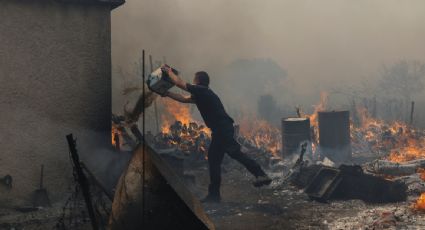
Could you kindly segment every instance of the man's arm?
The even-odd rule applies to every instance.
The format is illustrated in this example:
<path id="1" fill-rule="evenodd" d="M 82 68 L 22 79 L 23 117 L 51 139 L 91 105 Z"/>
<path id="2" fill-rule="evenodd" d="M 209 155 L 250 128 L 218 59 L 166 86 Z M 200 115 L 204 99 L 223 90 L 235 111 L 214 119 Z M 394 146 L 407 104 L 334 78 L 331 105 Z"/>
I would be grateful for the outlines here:
<path id="1" fill-rule="evenodd" d="M 171 92 L 168 92 L 164 95 L 167 96 L 179 102 L 184 103 L 194 103 L 193 99 L 189 96 L 183 96 L 183 95 Z"/>
<path id="2" fill-rule="evenodd" d="M 186 86 L 187 83 L 174 73 L 171 68 L 167 66 L 163 66 L 162 68 L 164 68 L 167 72 L 170 78 L 175 85 L 181 89 L 188 91 L 187 87 Z"/>

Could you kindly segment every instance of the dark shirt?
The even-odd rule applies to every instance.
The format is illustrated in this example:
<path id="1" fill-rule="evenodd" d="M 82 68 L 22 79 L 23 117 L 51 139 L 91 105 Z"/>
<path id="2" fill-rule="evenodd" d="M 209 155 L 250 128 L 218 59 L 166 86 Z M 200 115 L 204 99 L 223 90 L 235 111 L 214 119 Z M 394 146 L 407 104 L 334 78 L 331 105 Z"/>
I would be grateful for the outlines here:
<path id="1" fill-rule="evenodd" d="M 234 120 L 227 114 L 221 101 L 217 95 L 208 87 L 198 85 L 186 84 L 187 91 L 191 93 L 191 97 L 194 101 L 206 125 L 214 132 L 215 132 L 224 128 L 233 127 Z"/>

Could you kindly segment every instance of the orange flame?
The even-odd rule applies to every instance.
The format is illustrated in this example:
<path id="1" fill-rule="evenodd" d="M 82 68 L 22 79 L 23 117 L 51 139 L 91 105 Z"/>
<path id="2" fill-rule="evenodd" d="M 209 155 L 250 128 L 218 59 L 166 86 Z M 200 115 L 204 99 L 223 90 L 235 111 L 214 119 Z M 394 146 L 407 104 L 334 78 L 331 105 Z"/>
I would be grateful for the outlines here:
<path id="1" fill-rule="evenodd" d="M 318 117 L 318 112 L 320 112 L 325 111 L 327 106 L 328 100 L 328 93 L 326 92 L 321 92 L 320 97 L 320 102 L 316 105 L 314 106 L 314 110 L 312 114 L 310 115 L 304 115 L 305 118 L 309 118 L 310 122 L 310 127 L 311 127 L 313 131 L 313 135 L 312 139 L 313 139 L 312 147 L 313 153 L 316 152 L 316 146 L 319 142 L 319 136 Z"/>
<path id="2" fill-rule="evenodd" d="M 112 124 L 111 133 L 111 142 L 112 146 L 116 147 L 116 141 L 115 139 L 117 134 L 120 139 L 121 137 L 121 131 L 115 126 L 117 125 Z M 122 145 L 122 142 L 120 142 L 120 145 Z"/>
<path id="3" fill-rule="evenodd" d="M 379 150 L 389 151 L 388 159 L 393 162 L 404 162 L 418 159 L 425 158 L 425 137 L 418 135 L 418 131 L 405 123 L 400 121 L 388 122 L 378 119 L 370 117 L 368 111 L 364 108 L 358 108 L 357 113 L 361 122 L 360 127 L 353 127 L 354 132 L 362 133 L 365 140 L 372 144 L 372 150 L 375 151 L 381 151 Z"/>
<path id="4" fill-rule="evenodd" d="M 413 208 L 418 210 L 425 211 L 425 192 L 423 193 L 422 193 L 416 202 L 413 206 Z M 420 178 L 425 181 L 425 169 L 421 168 L 419 168 L 418 171 L 419 174 L 420 172 Z"/>
<path id="5" fill-rule="evenodd" d="M 422 193 L 416 202 L 413 206 L 415 209 L 425 211 L 425 193 Z"/>
<path id="6" fill-rule="evenodd" d="M 266 121 L 251 115 L 244 115 L 238 122 L 240 129 L 240 134 L 249 140 L 251 140 L 257 148 L 264 148 L 278 158 L 280 156 L 279 152 L 281 147 L 281 135 L 280 130 L 272 125 Z"/>
<path id="7" fill-rule="evenodd" d="M 191 114 L 189 105 L 187 104 L 183 104 L 170 99 L 163 99 L 162 102 L 165 108 L 169 115 L 171 115 L 173 119 L 181 122 L 186 125 L 187 125 L 192 121 L 194 120 Z M 167 123 L 171 123 L 169 119 L 166 119 Z"/>
<path id="8" fill-rule="evenodd" d="M 162 122 L 161 129 L 162 133 L 169 133 L 170 131 L 170 125 L 174 123 L 175 121 L 179 121 L 184 125 L 189 126 L 190 122 L 202 123 L 193 118 L 193 117 L 191 113 L 189 104 L 183 104 L 170 99 L 162 99 L 161 102 L 163 105 L 167 113 L 162 115 L 161 118 Z M 205 132 L 208 136 L 209 134 L 210 136 L 211 132 L 205 125 L 202 131 Z"/>
<path id="9" fill-rule="evenodd" d="M 306 117 L 310 119 L 310 123 L 313 128 L 318 129 L 318 112 L 324 111 L 326 109 L 328 101 L 328 93 L 326 92 L 321 92 L 320 97 L 320 103 L 314 106 L 314 112 L 310 115 L 306 115 Z"/>

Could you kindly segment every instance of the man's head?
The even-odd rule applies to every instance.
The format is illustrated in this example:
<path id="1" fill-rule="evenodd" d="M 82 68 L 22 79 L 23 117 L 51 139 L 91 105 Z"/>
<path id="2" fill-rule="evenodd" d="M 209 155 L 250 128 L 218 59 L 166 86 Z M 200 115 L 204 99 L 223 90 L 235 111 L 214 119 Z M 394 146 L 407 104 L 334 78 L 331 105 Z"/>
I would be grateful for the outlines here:
<path id="1" fill-rule="evenodd" d="M 208 74 L 204 71 L 200 71 L 195 73 L 195 76 L 193 80 L 193 84 L 198 85 L 200 85 L 208 87 L 209 85 L 210 80 Z"/>

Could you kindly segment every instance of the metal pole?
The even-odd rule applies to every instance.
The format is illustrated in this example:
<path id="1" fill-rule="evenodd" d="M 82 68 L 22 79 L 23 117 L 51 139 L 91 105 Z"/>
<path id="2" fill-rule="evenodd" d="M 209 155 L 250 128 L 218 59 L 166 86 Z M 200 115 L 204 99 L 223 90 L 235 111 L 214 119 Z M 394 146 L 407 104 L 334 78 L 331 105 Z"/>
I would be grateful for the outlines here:
<path id="1" fill-rule="evenodd" d="M 159 133 L 160 132 L 159 123 L 158 111 L 156 99 L 154 102 L 154 110 L 155 114 L 156 124 L 157 133 Z M 152 55 L 149 55 L 150 68 L 150 72 L 153 72 L 154 67 L 153 66 Z"/>
<path id="2" fill-rule="evenodd" d="M 143 93 L 142 97 L 143 101 L 143 105 L 142 124 L 142 136 L 143 134 L 142 142 L 143 148 L 142 163 L 143 165 L 142 172 L 142 216 L 143 214 L 142 221 L 142 225 L 144 228 L 145 224 L 145 203 L 146 199 L 145 192 L 145 169 L 146 165 L 145 160 L 146 149 L 145 130 L 145 100 L 146 102 L 145 93 L 145 89 L 144 85 L 143 86 L 142 93 Z M 145 50 L 143 50 L 142 53 L 142 73 L 143 85 L 144 83 L 145 85 Z"/>

